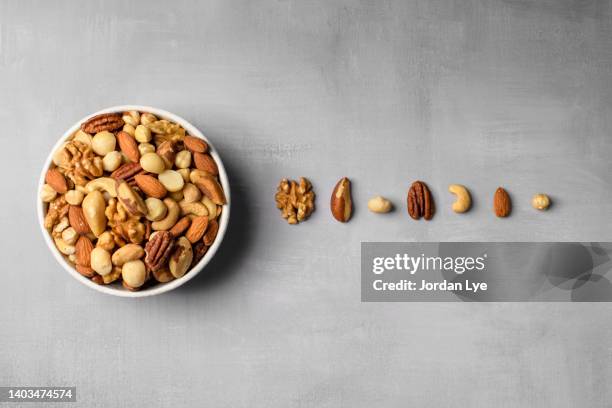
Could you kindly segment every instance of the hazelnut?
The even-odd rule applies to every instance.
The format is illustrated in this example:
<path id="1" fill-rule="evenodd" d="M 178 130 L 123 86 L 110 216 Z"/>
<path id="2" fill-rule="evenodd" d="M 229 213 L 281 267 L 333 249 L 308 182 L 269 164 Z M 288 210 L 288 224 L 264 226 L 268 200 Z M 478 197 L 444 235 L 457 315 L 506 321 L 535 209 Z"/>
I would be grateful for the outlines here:
<path id="1" fill-rule="evenodd" d="M 90 258 L 91 268 L 100 275 L 104 275 L 109 274 L 112 270 L 113 266 L 111 261 L 111 257 L 110 252 L 98 246 L 92 250 Z"/>
<path id="2" fill-rule="evenodd" d="M 122 117 L 122 118 L 125 123 L 135 127 L 136 126 L 140 123 L 140 113 L 137 111 L 128 111 L 130 112 L 125 112 Z"/>
<path id="3" fill-rule="evenodd" d="M 70 227 L 69 227 L 62 231 L 61 236 L 64 241 L 65 242 L 70 245 L 74 245 L 78 239 L 79 235 L 74 228 Z"/>
<path id="4" fill-rule="evenodd" d="M 188 183 L 190 180 L 190 174 L 191 172 L 189 168 L 186 168 L 182 169 L 178 169 L 177 172 L 182 176 L 185 183 Z"/>
<path id="5" fill-rule="evenodd" d="M 71 205 L 76 206 L 80 205 L 81 204 L 83 200 L 85 195 L 82 191 L 76 190 L 69 190 L 65 195 L 66 202 Z"/>
<path id="6" fill-rule="evenodd" d="M 131 136 L 135 136 L 135 127 L 132 125 L 127 123 L 123 126 L 122 130 L 127 133 L 131 135 Z"/>
<path id="7" fill-rule="evenodd" d="M 155 122 L 158 120 L 156 116 L 152 114 L 147 112 L 148 113 L 142 113 L 141 116 L 140 120 L 141 124 L 146 126 L 147 125 L 151 123 Z"/>
<path id="8" fill-rule="evenodd" d="M 550 199 L 546 194 L 540 193 L 535 195 L 534 195 L 531 202 L 533 207 L 538 210 L 547 210 L 550 205 Z"/>
<path id="9" fill-rule="evenodd" d="M 105 232 L 101 234 L 98 238 L 96 245 L 108 251 L 112 251 L 115 245 L 115 243 L 111 232 L 109 231 L 105 231 Z"/>
<path id="10" fill-rule="evenodd" d="M 78 141 L 90 147 L 92 146 L 92 136 L 89 134 L 80 129 L 75 133 L 73 140 Z"/>
<path id="11" fill-rule="evenodd" d="M 175 158 L 175 166 L 180 169 L 186 169 L 190 167 L 192 159 L 191 154 L 191 152 L 187 150 L 183 150 L 183 151 L 178 152 Z"/>
<path id="12" fill-rule="evenodd" d="M 53 201 L 56 197 L 57 196 L 57 192 L 48 184 L 44 184 L 41 190 L 40 195 L 41 200 L 48 203 L 49 202 Z"/>
<path id="13" fill-rule="evenodd" d="M 198 201 L 202 198 L 202 195 L 200 191 L 195 185 L 191 183 L 186 183 L 183 189 L 183 194 L 184 200 L 188 203 L 192 203 Z"/>
<path id="14" fill-rule="evenodd" d="M 151 141 L 152 137 L 150 129 L 143 125 L 138 125 L 135 129 L 135 133 L 134 135 L 136 140 L 141 143 L 147 143 Z"/>
<path id="15" fill-rule="evenodd" d="M 105 155 L 102 161 L 103 163 L 103 168 L 105 171 L 112 172 L 116 170 L 120 166 L 122 162 L 122 154 L 117 151 L 111 151 Z"/>
<path id="16" fill-rule="evenodd" d="M 184 198 L 182 190 L 181 190 L 174 192 L 170 192 L 168 195 L 169 197 L 178 202 L 180 201 Z"/>

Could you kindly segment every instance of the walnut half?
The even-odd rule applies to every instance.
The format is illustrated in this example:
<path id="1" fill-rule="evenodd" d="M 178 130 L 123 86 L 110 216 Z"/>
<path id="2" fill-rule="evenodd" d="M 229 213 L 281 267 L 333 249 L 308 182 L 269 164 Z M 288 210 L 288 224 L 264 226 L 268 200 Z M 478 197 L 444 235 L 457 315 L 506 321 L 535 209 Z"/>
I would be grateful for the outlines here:
<path id="1" fill-rule="evenodd" d="M 277 208 L 281 210 L 282 217 L 286 219 L 289 224 L 296 224 L 307 219 L 314 210 L 314 206 L 315 194 L 312 190 L 312 184 L 305 178 L 301 176 L 299 184 L 293 180 L 283 179 L 279 183 L 275 197 Z"/>

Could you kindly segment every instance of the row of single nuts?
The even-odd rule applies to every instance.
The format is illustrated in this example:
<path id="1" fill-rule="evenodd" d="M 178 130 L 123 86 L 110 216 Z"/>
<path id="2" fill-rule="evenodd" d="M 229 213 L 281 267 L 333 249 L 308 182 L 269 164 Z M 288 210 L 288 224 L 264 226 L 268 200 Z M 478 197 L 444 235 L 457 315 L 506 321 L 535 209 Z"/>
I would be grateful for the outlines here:
<path id="1" fill-rule="evenodd" d="M 277 208 L 282 209 L 282 215 L 290 224 L 294 224 L 305 219 L 314 209 L 314 194 L 308 181 L 308 190 L 312 193 L 308 204 L 310 209 L 306 217 L 301 218 L 296 216 L 302 197 L 296 182 L 284 179 L 279 184 L 275 197 Z M 407 208 L 409 216 L 416 220 L 422 219 L 431 220 L 435 213 L 435 204 L 431 193 L 427 185 L 421 181 L 415 181 L 409 188 L 407 196 Z M 334 187 L 330 201 L 330 207 L 332 215 L 339 222 L 348 222 L 352 216 L 353 204 L 351 193 L 351 181 L 344 176 Z M 465 186 L 458 184 L 451 184 L 448 188 L 449 192 L 455 195 L 456 199 L 452 206 L 452 210 L 457 213 L 463 213 L 470 210 L 472 202 L 470 192 Z M 494 194 L 493 209 L 496 216 L 503 218 L 510 215 L 512 208 L 510 196 L 505 189 L 499 187 Z M 375 196 L 368 201 L 368 209 L 375 213 L 389 213 L 394 205 L 387 199 L 381 196 Z M 539 210 L 546 210 L 550 205 L 550 199 L 546 194 L 538 193 L 532 199 L 532 206 Z M 304 177 L 301 182 L 307 181 Z"/>
<path id="2" fill-rule="evenodd" d="M 225 195 L 218 178 L 218 168 L 205 141 L 190 135 L 179 125 L 146 112 L 129 111 L 99 115 L 87 120 L 53 156 L 53 165 L 48 171 L 39 197 L 46 204 L 45 226 L 49 231 L 58 249 L 80 274 L 99 284 L 119 283 L 129 290 L 136 290 L 156 282 L 164 283 L 181 277 L 201 259 L 215 240 L 219 228 L 218 219 L 226 202 Z"/>

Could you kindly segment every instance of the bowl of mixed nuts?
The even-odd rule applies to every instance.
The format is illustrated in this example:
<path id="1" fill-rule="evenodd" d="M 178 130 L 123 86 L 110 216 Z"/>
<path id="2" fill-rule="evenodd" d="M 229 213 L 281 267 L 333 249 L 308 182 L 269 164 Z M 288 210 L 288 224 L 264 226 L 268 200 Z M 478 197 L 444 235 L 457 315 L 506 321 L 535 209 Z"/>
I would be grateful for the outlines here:
<path id="1" fill-rule="evenodd" d="M 67 130 L 52 150 L 44 165 L 39 185 L 38 215 L 45 240 L 57 260 L 73 277 L 89 287 L 108 294 L 127 297 L 142 297 L 163 293 L 182 285 L 199 273 L 215 254 L 227 229 L 230 212 L 229 181 L 224 167 L 218 154 L 201 132 L 187 121 L 171 113 L 151 107 L 130 105 L 108 108 L 86 117 Z"/>

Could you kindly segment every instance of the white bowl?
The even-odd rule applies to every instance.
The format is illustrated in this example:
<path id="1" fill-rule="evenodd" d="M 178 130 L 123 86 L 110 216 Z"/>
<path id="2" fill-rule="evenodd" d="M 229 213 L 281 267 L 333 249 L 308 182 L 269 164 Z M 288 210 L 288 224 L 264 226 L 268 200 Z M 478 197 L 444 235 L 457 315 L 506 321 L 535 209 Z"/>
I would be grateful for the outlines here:
<path id="1" fill-rule="evenodd" d="M 163 110 L 151 107 L 136 105 L 124 105 L 107 108 L 94 113 L 80 120 L 67 130 L 51 150 L 43 166 L 36 195 L 39 223 L 44 239 L 53 255 L 63 268 L 75 279 L 87 286 L 100 292 L 112 295 L 126 297 L 143 297 L 156 295 L 170 291 L 186 283 L 197 275 L 211 260 L 219 248 L 227 229 L 230 213 L 230 188 L 227 174 L 220 157 L 210 142 L 198 129 L 181 117 Z M 44 226 L 44 221 L 47 204 L 40 200 L 39 194 L 45 182 L 45 175 L 52 162 L 53 153 L 80 127 L 81 123 L 92 117 L 104 113 L 121 112 L 132 110 L 143 112 L 149 112 L 161 119 L 165 119 L 180 124 L 190 135 L 201 138 L 207 142 L 211 149 L 210 153 L 217 164 L 219 172 L 219 178 L 227 199 L 227 203 L 224 207 L 219 220 L 219 229 L 215 241 L 200 261 L 182 277 L 166 283 L 160 283 L 154 286 L 137 291 L 130 291 L 117 284 L 105 285 L 99 285 L 78 273 L 66 260 L 56 247 L 49 233 Z"/>

